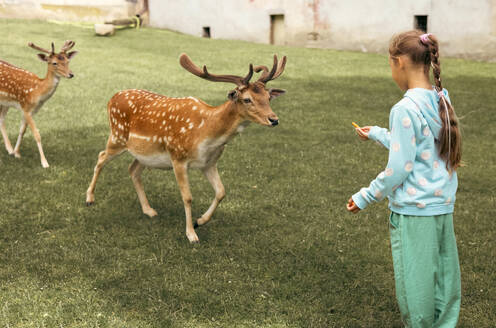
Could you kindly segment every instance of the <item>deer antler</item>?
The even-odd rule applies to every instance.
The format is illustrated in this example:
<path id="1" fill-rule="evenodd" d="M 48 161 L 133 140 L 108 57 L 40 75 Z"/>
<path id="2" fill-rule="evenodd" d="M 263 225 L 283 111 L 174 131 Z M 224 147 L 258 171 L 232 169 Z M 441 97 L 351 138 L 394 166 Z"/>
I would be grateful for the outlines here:
<path id="1" fill-rule="evenodd" d="M 286 56 L 283 56 L 282 61 L 278 63 L 277 57 L 278 56 L 274 55 L 274 59 L 273 66 L 270 72 L 269 71 L 267 67 L 263 65 L 256 66 L 254 70 L 257 72 L 259 72 L 263 70 L 263 72 L 258 81 L 264 83 L 264 84 L 279 77 L 283 72 L 285 67 L 286 61 L 287 60 Z"/>
<path id="2" fill-rule="evenodd" d="M 192 62 L 188 55 L 184 53 L 180 55 L 180 65 L 185 69 L 191 73 L 201 78 L 214 82 L 224 82 L 233 83 L 239 86 L 248 85 L 249 82 L 253 74 L 253 66 L 254 65 L 250 64 L 248 74 L 244 78 L 239 76 L 231 75 L 214 75 L 209 73 L 206 66 L 203 66 L 203 69 L 201 69 Z"/>
<path id="3" fill-rule="evenodd" d="M 28 46 L 36 50 L 43 52 L 48 53 L 50 54 L 51 52 L 45 49 L 35 45 L 34 43 L 30 42 L 29 41 Z M 52 44 L 52 54 L 53 52 L 53 42 Z"/>
<path id="4" fill-rule="evenodd" d="M 66 52 L 73 48 L 75 46 L 75 42 L 70 40 L 66 40 L 64 44 L 61 49 L 61 52 L 65 53 Z"/>

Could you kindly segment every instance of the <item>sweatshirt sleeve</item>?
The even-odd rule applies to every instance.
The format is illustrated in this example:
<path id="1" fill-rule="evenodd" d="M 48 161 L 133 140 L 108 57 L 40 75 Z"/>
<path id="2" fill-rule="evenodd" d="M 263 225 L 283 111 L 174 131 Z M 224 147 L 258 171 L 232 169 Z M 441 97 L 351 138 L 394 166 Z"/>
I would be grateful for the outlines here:
<path id="1" fill-rule="evenodd" d="M 363 188 L 351 197 L 360 210 L 366 208 L 370 203 L 380 201 L 386 197 L 392 195 L 393 191 L 406 180 L 413 168 L 416 152 L 415 133 L 414 124 L 418 118 L 405 107 L 396 106 L 391 110 L 390 121 L 390 125 L 391 131 L 388 163 L 386 169 L 382 172 L 370 183 L 369 187 Z"/>
<path id="2" fill-rule="evenodd" d="M 390 133 L 387 129 L 378 127 L 379 126 L 373 126 L 370 130 L 368 135 L 369 139 L 373 140 L 380 143 L 389 150 L 390 144 Z"/>

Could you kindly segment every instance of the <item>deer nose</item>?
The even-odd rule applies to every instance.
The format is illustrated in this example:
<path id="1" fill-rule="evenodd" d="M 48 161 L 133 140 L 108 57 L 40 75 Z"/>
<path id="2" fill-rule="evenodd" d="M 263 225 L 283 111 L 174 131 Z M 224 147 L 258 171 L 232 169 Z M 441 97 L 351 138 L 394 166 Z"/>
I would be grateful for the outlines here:
<path id="1" fill-rule="evenodd" d="M 278 125 L 278 120 L 277 118 L 275 119 L 269 117 L 268 119 L 270 122 L 272 126 L 274 126 Z"/>
<path id="2" fill-rule="evenodd" d="M 71 72 L 68 77 L 69 78 L 73 78 L 74 76 L 73 72 L 72 74 Z"/>

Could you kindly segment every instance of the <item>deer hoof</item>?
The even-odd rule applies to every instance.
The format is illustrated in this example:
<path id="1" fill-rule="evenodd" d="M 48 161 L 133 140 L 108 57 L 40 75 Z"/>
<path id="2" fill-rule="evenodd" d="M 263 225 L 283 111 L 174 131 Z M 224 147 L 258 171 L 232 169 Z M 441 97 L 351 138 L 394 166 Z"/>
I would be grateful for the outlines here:
<path id="1" fill-rule="evenodd" d="M 192 243 L 199 243 L 199 239 L 196 233 L 193 231 L 192 233 L 188 233 L 187 231 L 186 235 L 187 237 L 191 244 Z"/>
<path id="2" fill-rule="evenodd" d="M 145 209 L 144 208 L 143 213 L 149 216 L 150 217 L 154 217 L 158 215 L 158 213 L 152 208 L 148 208 L 150 209 Z"/>
<path id="3" fill-rule="evenodd" d="M 21 158 L 21 156 L 19 152 L 14 152 L 13 154 L 15 158 Z"/>
<path id="4" fill-rule="evenodd" d="M 42 163 L 42 165 L 43 168 L 48 168 L 49 166 L 50 165 L 46 162 Z"/>
<path id="5" fill-rule="evenodd" d="M 89 207 L 93 205 L 94 203 L 94 201 L 87 201 L 86 204 L 87 207 Z"/>

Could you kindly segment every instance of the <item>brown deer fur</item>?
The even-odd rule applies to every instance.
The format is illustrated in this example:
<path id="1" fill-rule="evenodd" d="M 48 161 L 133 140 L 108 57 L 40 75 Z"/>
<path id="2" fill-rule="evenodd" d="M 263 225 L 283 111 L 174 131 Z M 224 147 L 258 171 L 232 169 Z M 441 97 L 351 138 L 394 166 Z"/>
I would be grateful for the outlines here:
<path id="1" fill-rule="evenodd" d="M 204 73 L 192 63 L 184 53 L 181 57 L 181 65 L 194 74 L 211 81 L 236 83 L 237 87 L 229 93 L 229 100 L 220 106 L 215 107 L 193 97 L 179 98 L 172 98 L 142 90 L 124 90 L 114 95 L 109 102 L 107 107 L 111 132 L 105 150 L 100 152 L 92 181 L 87 191 L 87 205 L 94 203 L 94 190 L 100 171 L 108 161 L 126 150 L 136 157 L 129 169 L 143 212 L 151 217 L 158 214 L 149 205 L 141 181 L 141 173 L 145 167 L 173 169 L 177 180 L 185 207 L 186 219 L 186 234 L 191 243 L 199 240 L 192 223 L 191 210 L 192 197 L 189 187 L 187 171 L 188 167 L 201 169 L 215 190 L 215 197 L 210 207 L 197 221 L 197 225 L 202 225 L 208 222 L 220 201 L 224 198 L 225 192 L 217 170 L 216 163 L 223 151 L 225 144 L 251 121 L 267 126 L 277 125 L 278 119 L 270 107 L 269 100 L 286 92 L 279 89 L 266 89 L 261 79 L 273 78 L 276 74 L 270 77 L 266 67 L 260 66 L 255 69 L 265 70 L 258 82 L 251 83 L 240 77 L 226 75 L 222 76 L 211 75 L 204 67 Z M 278 67 L 275 59 L 278 76 L 284 69 L 286 57 Z M 254 67 L 250 66 L 249 78 L 253 72 Z"/>
<path id="2" fill-rule="evenodd" d="M 48 56 L 44 54 L 38 54 L 40 60 L 47 62 L 48 67 L 46 77 L 42 79 L 32 73 L 12 65 L 4 61 L 0 61 L 0 130 L 2 134 L 5 146 L 9 154 L 19 158 L 20 154 L 19 150 L 21 141 L 25 132 L 27 125 L 29 125 L 32 131 L 38 147 L 41 159 L 41 164 L 46 169 L 49 165 L 42 150 L 41 138 L 34 122 L 33 117 L 47 100 L 52 96 L 58 85 L 61 76 L 69 78 L 73 77 L 72 73 L 69 69 L 69 61 L 77 52 L 65 53 L 76 44 L 71 41 L 66 41 L 60 53 L 55 53 L 52 42 L 52 52 L 48 51 L 29 42 L 29 46 L 35 49 L 49 54 Z M 12 147 L 5 126 L 4 120 L 10 107 L 15 107 L 23 111 L 23 115 L 19 135 L 14 150 Z"/>

